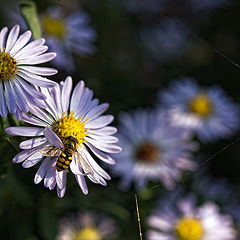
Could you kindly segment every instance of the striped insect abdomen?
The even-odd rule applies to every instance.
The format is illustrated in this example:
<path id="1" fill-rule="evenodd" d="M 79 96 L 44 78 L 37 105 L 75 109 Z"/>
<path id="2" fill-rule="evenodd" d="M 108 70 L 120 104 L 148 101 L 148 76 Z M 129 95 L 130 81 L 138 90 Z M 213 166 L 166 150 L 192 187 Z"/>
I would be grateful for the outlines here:
<path id="1" fill-rule="evenodd" d="M 63 151 L 60 155 L 58 159 L 56 164 L 56 168 L 58 172 L 65 170 L 69 167 L 72 161 L 72 154 L 71 154 L 67 151 Z"/>

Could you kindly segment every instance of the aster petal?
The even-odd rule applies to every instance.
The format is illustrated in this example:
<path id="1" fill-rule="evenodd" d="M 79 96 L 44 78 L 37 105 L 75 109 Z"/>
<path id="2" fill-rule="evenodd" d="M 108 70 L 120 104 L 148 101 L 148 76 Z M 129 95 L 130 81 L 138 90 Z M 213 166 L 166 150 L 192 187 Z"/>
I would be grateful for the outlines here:
<path id="1" fill-rule="evenodd" d="M 44 186 L 48 188 L 52 185 L 55 180 L 56 174 L 56 167 L 55 163 L 52 163 L 52 166 L 47 170 L 44 180 Z"/>
<path id="2" fill-rule="evenodd" d="M 86 195 L 88 194 L 88 189 L 84 176 L 80 175 L 75 175 L 76 181 L 77 179 L 78 184 L 80 187 L 83 193 Z"/>
<path id="3" fill-rule="evenodd" d="M 38 153 L 36 153 L 31 156 L 26 160 L 23 162 L 22 166 L 25 168 L 29 168 L 37 164 L 43 157 L 42 155 L 37 152 Z"/>
<path id="4" fill-rule="evenodd" d="M 44 131 L 44 134 L 46 138 L 48 141 L 49 143 L 50 141 L 51 145 L 55 146 L 57 148 L 61 149 L 63 146 L 63 144 L 60 138 L 52 131 L 50 127 L 47 126 Z"/>
<path id="5" fill-rule="evenodd" d="M 83 151 L 89 164 L 95 171 L 96 172 L 101 176 L 106 179 L 109 180 L 111 179 L 110 175 L 104 170 L 99 166 L 89 153 L 87 149 L 84 146 L 84 151 Z"/>
<path id="6" fill-rule="evenodd" d="M 58 187 L 57 188 L 57 194 L 59 198 L 61 198 L 65 195 L 66 187 L 65 187 L 61 189 Z"/>
<path id="7" fill-rule="evenodd" d="M 42 46 L 45 42 L 46 41 L 42 38 L 38 38 L 40 39 L 37 39 L 33 41 L 28 44 L 18 52 L 16 53 L 14 57 L 16 58 L 14 59 L 18 59 L 18 57 L 19 57 L 26 52 L 32 51 L 31 50 L 31 49 Z"/>
<path id="8" fill-rule="evenodd" d="M 33 116 L 26 113 L 22 113 L 22 120 L 25 122 L 35 125 L 43 127 L 45 127 L 49 124 Z"/>
<path id="9" fill-rule="evenodd" d="M 39 138 L 34 138 L 27 140 L 21 142 L 19 146 L 22 149 L 30 149 L 36 147 L 40 145 L 42 145 L 42 144 L 47 142 L 47 139 L 44 137 L 37 137 Z"/>
<path id="10" fill-rule="evenodd" d="M 6 99 L 8 107 L 10 113 L 15 114 L 17 107 L 16 102 L 15 102 L 11 87 L 9 83 L 9 81 L 5 81 L 4 83 L 5 87 Z"/>
<path id="11" fill-rule="evenodd" d="M 25 46 L 30 39 L 32 34 L 31 31 L 26 31 L 26 32 L 21 35 L 20 35 L 18 39 L 14 45 L 11 50 L 11 56 L 14 56 L 21 48 Z"/>
<path id="12" fill-rule="evenodd" d="M 46 122 L 50 125 L 51 125 L 54 123 L 54 119 L 52 119 L 50 115 L 43 111 L 43 110 L 32 105 L 30 105 L 29 108 L 31 113 L 33 113 L 33 114 L 44 122 Z"/>
<path id="13" fill-rule="evenodd" d="M 24 112 L 28 112 L 29 108 L 28 109 L 28 104 L 24 95 L 23 91 L 20 86 L 19 86 L 17 81 L 9 81 L 9 82 L 12 92 L 13 95 L 16 103 L 19 109 Z"/>
<path id="14" fill-rule="evenodd" d="M 8 36 L 6 43 L 6 50 L 4 51 L 9 52 L 10 52 L 11 49 L 15 43 L 18 37 L 20 29 L 19 25 L 15 25 L 11 30 Z"/>
<path id="15" fill-rule="evenodd" d="M 6 36 L 8 29 L 9 28 L 5 27 L 1 30 L 0 35 L 0 50 L 3 51 L 5 43 Z"/>
<path id="16" fill-rule="evenodd" d="M 29 72 L 24 72 L 21 70 L 19 70 L 18 73 L 18 75 L 24 79 L 32 84 L 42 87 L 49 88 L 55 87 L 58 84 L 44 77 L 39 76 L 31 73 Z"/>
<path id="17" fill-rule="evenodd" d="M 37 64 L 44 63 L 49 61 L 56 57 L 56 53 L 48 52 L 49 53 L 42 54 L 38 56 L 36 56 L 33 58 L 29 58 L 22 60 L 21 61 L 21 65 L 26 64 L 32 65 Z"/>
<path id="18" fill-rule="evenodd" d="M 61 189 L 63 189 L 66 185 L 66 171 L 59 171 L 61 172 L 56 171 L 56 178 L 57 186 Z"/>
<path id="19" fill-rule="evenodd" d="M 42 163 L 39 168 L 34 178 L 34 183 L 37 184 L 43 179 L 47 171 L 51 166 L 53 160 L 52 159 L 52 158 L 47 157 Z"/>
<path id="20" fill-rule="evenodd" d="M 43 133 L 44 129 L 43 128 L 29 127 L 10 127 L 6 129 L 5 128 L 5 132 L 10 135 L 17 136 L 39 136 L 44 135 Z"/>
<path id="21" fill-rule="evenodd" d="M 95 107 L 90 111 L 86 114 L 84 118 L 94 119 L 96 118 L 106 111 L 109 106 L 109 104 L 105 103 L 100 105 L 99 105 Z"/>
<path id="22" fill-rule="evenodd" d="M 54 103 L 57 111 L 60 116 L 64 115 L 63 114 L 61 101 L 61 97 L 60 88 L 58 84 L 57 86 L 56 86 L 48 91 L 50 92 L 50 93 Z"/>
<path id="23" fill-rule="evenodd" d="M 7 108 L 6 101 L 5 97 L 2 83 L 0 81 L 0 104 L 1 102 L 0 107 L 0 115 L 4 118 L 6 117 L 8 113 Z"/>
<path id="24" fill-rule="evenodd" d="M 62 111 L 67 113 L 69 106 L 70 95 L 72 88 L 72 79 L 71 77 L 67 77 L 64 83 L 61 96 L 62 110 Z"/>
<path id="25" fill-rule="evenodd" d="M 85 83 L 82 81 L 80 81 L 76 86 L 74 89 L 71 100 L 70 107 L 70 111 L 74 111 L 72 112 L 76 113 L 78 105 L 79 102 L 81 98 L 84 91 Z"/>
<path id="26" fill-rule="evenodd" d="M 21 64 L 18 68 L 23 70 L 26 71 L 30 72 L 34 74 L 44 76 L 48 76 L 55 75 L 58 71 L 56 69 L 48 67 L 44 67 L 28 66 L 21 66 Z"/>
<path id="27" fill-rule="evenodd" d="M 107 135 L 111 135 L 116 133 L 117 132 L 117 128 L 109 126 L 107 126 L 102 128 L 96 129 L 94 129 L 94 133 L 98 135 L 105 135 L 103 136 Z"/>
<path id="28" fill-rule="evenodd" d="M 44 45 L 42 46 L 38 46 L 40 47 L 33 48 L 27 52 L 25 52 L 20 56 L 16 58 L 15 56 L 15 58 L 18 64 L 16 65 L 21 65 L 25 63 L 23 62 L 30 59 L 34 59 L 45 54 L 42 53 L 45 53 L 48 49 L 48 47 Z"/>
<path id="29" fill-rule="evenodd" d="M 54 178 L 54 180 L 51 185 L 48 186 L 50 187 L 47 187 L 51 190 L 55 188 L 54 187 L 56 186 L 56 178 Z"/>
<path id="30" fill-rule="evenodd" d="M 88 137 L 86 137 L 88 142 L 89 142 L 95 147 L 102 151 L 112 153 L 117 153 L 121 152 L 122 148 L 120 146 L 112 144 L 102 143 L 93 139 L 92 139 Z"/>
<path id="31" fill-rule="evenodd" d="M 91 100 L 93 95 L 93 91 L 88 89 L 89 88 L 85 88 L 84 91 L 83 95 L 82 95 L 81 99 L 79 99 L 77 110 L 78 111 L 74 112 L 77 118 L 81 116 L 84 116 L 88 110 L 91 104 Z"/>
<path id="32" fill-rule="evenodd" d="M 109 156 L 104 153 L 100 151 L 91 144 L 88 142 L 84 142 L 91 150 L 98 158 L 105 162 L 109 164 L 115 164 L 115 160 Z"/>
<path id="33" fill-rule="evenodd" d="M 76 154 L 72 156 L 73 158 L 71 163 L 70 166 L 71 171 L 76 175 L 81 175 L 85 176 L 89 174 L 90 173 L 84 173 L 83 174 L 82 169 L 78 161 L 80 161 L 78 158 L 78 157 Z"/>
<path id="34" fill-rule="evenodd" d="M 88 128 L 93 129 L 104 127 L 112 122 L 114 118 L 112 115 L 104 115 L 106 116 L 101 116 L 93 120 L 91 120 L 87 121 L 85 125 L 87 129 Z"/>
<path id="35" fill-rule="evenodd" d="M 100 141 L 104 143 L 114 143 L 118 142 L 118 138 L 113 136 L 102 136 L 96 135 L 92 132 L 89 136 L 89 138 L 91 138 L 95 140 Z"/>
<path id="36" fill-rule="evenodd" d="M 23 80 L 20 77 L 16 76 L 16 81 L 18 81 L 19 85 L 33 97 L 39 99 L 44 100 L 46 99 L 45 95 L 41 93 L 42 92 L 36 90 L 33 86 L 27 83 Z"/>
<path id="37" fill-rule="evenodd" d="M 32 155 L 42 148 L 43 145 L 40 145 L 40 146 L 33 148 L 29 150 L 30 149 L 24 150 L 22 151 L 13 158 L 13 162 L 15 163 L 19 163 L 25 160 Z"/>

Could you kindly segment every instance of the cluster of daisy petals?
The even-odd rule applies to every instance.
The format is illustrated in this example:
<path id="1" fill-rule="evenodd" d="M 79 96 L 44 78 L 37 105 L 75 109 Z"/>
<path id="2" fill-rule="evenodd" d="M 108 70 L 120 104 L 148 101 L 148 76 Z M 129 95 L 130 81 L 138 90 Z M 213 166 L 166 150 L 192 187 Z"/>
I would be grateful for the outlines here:
<path id="1" fill-rule="evenodd" d="M 96 184 L 106 185 L 106 180 L 110 179 L 109 174 L 99 166 L 93 156 L 109 164 L 115 164 L 114 159 L 107 154 L 120 152 L 121 148 L 115 144 L 119 140 L 112 135 L 118 130 L 114 127 L 108 126 L 113 120 L 113 115 L 101 115 L 105 112 L 109 105 L 105 103 L 99 105 L 99 100 L 93 97 L 93 91 L 86 87 L 83 81 L 79 82 L 73 90 L 72 87 L 72 77 L 67 77 L 65 81 L 58 84 L 44 77 L 56 74 L 57 70 L 51 68 L 35 66 L 37 64 L 44 63 L 55 58 L 57 53 L 47 52 L 48 48 L 44 43 L 46 41 L 42 38 L 30 42 L 31 32 L 27 31 L 19 36 L 20 28 L 16 24 L 9 33 L 7 27 L 3 28 L 0 33 L 0 115 L 5 118 L 8 113 L 14 114 L 16 118 L 32 125 L 29 127 L 10 127 L 5 130 L 9 135 L 32 137 L 20 143 L 20 147 L 22 151 L 14 157 L 13 162 L 18 163 L 22 163 L 23 168 L 29 168 L 40 162 L 40 166 L 35 176 L 34 181 L 36 184 L 43 180 L 45 187 L 52 189 L 56 187 L 58 196 L 63 197 L 66 190 L 67 171 L 71 170 L 84 194 L 88 194 L 88 188 L 84 177 L 86 177 Z M 55 166 L 61 166 L 62 170 Z"/>

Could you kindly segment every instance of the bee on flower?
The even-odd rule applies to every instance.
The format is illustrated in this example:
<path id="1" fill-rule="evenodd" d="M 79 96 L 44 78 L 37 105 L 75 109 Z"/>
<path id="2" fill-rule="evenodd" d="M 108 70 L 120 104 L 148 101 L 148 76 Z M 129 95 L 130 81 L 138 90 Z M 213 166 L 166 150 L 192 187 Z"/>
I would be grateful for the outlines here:
<path id="1" fill-rule="evenodd" d="M 116 225 L 112 219 L 105 216 L 98 215 L 91 212 L 80 212 L 80 213 L 61 219 L 59 226 L 59 230 L 57 235 L 56 240 L 74 240 L 72 239 L 81 240 L 106 240 L 115 239 L 118 231 Z"/>
<path id="2" fill-rule="evenodd" d="M 13 162 L 18 163 L 22 162 L 23 167 L 28 168 L 33 166 L 43 159 L 33 181 L 37 184 L 44 179 L 44 186 L 52 190 L 57 185 L 57 193 L 59 197 L 63 197 L 66 189 L 66 184 L 67 170 L 71 169 L 78 183 L 84 194 L 88 193 L 85 177 L 89 178 L 93 182 L 97 184 L 106 185 L 105 179 L 109 180 L 110 176 L 99 166 L 93 157 L 90 152 L 104 162 L 111 164 L 115 163 L 114 159 L 107 154 L 121 152 L 121 148 L 115 144 L 119 139 L 111 135 L 117 131 L 116 127 L 106 126 L 114 120 L 112 115 L 102 115 L 109 106 L 107 103 L 99 104 L 99 99 L 92 99 L 93 95 L 92 91 L 85 87 L 84 81 L 80 81 L 74 89 L 71 96 L 72 86 L 72 77 L 67 77 L 65 81 L 61 83 L 54 88 L 50 89 L 41 88 L 40 90 L 46 97 L 45 103 L 47 107 L 43 109 L 32 105 L 29 107 L 31 114 L 22 113 L 22 120 L 33 125 L 32 127 L 10 127 L 6 129 L 6 133 L 16 136 L 29 136 L 34 138 L 23 141 L 19 147 L 24 150 L 14 157 Z"/>
<path id="3" fill-rule="evenodd" d="M 175 200 L 176 204 L 172 203 L 169 203 L 169 199 L 167 199 L 160 201 L 160 207 L 154 211 L 152 215 L 148 219 L 148 225 L 153 229 L 147 231 L 147 240 L 164 240 L 166 239 L 171 240 L 211 240 L 215 239 L 222 240 L 236 240 L 237 233 L 234 227 L 233 221 L 231 216 L 220 213 L 219 206 L 212 202 L 206 202 L 200 206 L 197 206 L 193 195 L 190 196 L 181 199 Z"/>
<path id="4" fill-rule="evenodd" d="M 20 27 L 16 24 L 7 35 L 9 29 L 5 26 L 0 33 L 0 115 L 5 118 L 9 112 L 15 115 L 17 119 L 21 119 L 21 112 L 28 112 L 30 103 L 31 104 L 43 107 L 44 105 L 43 101 L 45 98 L 44 94 L 36 90 L 36 86 L 40 87 L 49 88 L 56 86 L 56 83 L 44 77 L 56 74 L 58 71 L 52 68 L 35 66 L 33 65 L 44 63 L 49 61 L 56 57 L 56 53 L 50 52 L 46 53 L 48 46 L 44 45 L 45 41 L 42 37 L 29 43 L 32 34 L 31 31 L 27 31 L 20 35 Z"/>
<path id="5" fill-rule="evenodd" d="M 119 143 L 123 150 L 116 156 L 117 164 L 111 168 L 114 174 L 121 177 L 121 186 L 124 188 L 128 188 L 133 182 L 138 190 L 139 189 L 145 188 L 149 180 L 160 182 L 167 188 L 170 189 L 174 188 L 175 182 L 180 180 L 183 171 L 188 170 L 192 171 L 196 169 L 197 163 L 192 160 L 192 152 L 198 148 L 197 144 L 191 140 L 191 135 L 185 130 L 169 125 L 166 113 L 164 112 L 157 112 L 145 110 L 138 110 L 130 114 L 123 112 L 119 119 L 120 124 L 118 133 Z"/>
<path id="6" fill-rule="evenodd" d="M 220 138 L 226 138 L 232 135 L 239 127 L 239 112 L 238 107 L 224 92 L 219 86 L 201 87 L 193 78 L 180 78 L 171 84 L 168 89 L 159 92 L 159 104 L 161 108 L 163 107 L 169 110 L 169 116 L 171 124 L 175 126 L 182 127 L 191 131 L 197 135 L 204 142 L 216 140 Z"/>
<path id="7" fill-rule="evenodd" d="M 88 15 L 82 11 L 78 11 L 74 12 L 67 16 L 65 16 L 62 8 L 58 6 L 52 6 L 43 14 L 41 16 L 43 32 L 50 49 L 58 53 L 57 57 L 54 59 L 53 64 L 69 72 L 71 72 L 75 69 L 72 54 L 73 53 L 83 57 L 94 53 L 96 49 L 93 43 L 96 39 L 96 33 L 94 29 L 89 25 L 90 20 Z"/>

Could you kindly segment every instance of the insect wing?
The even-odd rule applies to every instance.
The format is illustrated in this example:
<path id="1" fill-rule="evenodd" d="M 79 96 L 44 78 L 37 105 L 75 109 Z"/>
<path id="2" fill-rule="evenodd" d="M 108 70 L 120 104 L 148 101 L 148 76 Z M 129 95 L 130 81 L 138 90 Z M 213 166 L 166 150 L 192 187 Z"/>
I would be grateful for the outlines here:
<path id="1" fill-rule="evenodd" d="M 61 149 L 57 148 L 54 146 L 50 145 L 46 145 L 46 146 L 39 150 L 38 152 L 41 154 L 45 156 L 50 156 L 54 157 L 55 156 L 59 156 L 61 152 Z"/>
<path id="2" fill-rule="evenodd" d="M 77 154 L 79 158 L 78 160 L 81 168 L 82 168 L 86 175 L 87 174 L 94 175 L 94 174 L 91 168 L 84 158 L 83 158 L 79 152 L 77 152 Z"/>

